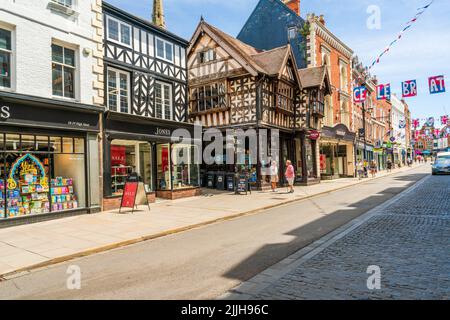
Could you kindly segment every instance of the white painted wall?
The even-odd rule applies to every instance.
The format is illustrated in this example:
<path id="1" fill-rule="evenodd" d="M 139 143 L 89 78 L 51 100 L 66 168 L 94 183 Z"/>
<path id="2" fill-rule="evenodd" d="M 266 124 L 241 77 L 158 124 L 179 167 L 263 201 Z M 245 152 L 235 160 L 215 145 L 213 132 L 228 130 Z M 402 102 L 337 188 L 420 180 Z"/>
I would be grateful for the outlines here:
<path id="1" fill-rule="evenodd" d="M 91 54 L 97 47 L 93 40 L 94 30 L 91 25 L 93 15 L 91 7 L 95 0 L 75 0 L 76 10 L 79 14 L 75 19 L 50 10 L 48 5 L 51 0 L 0 0 L 0 27 L 13 29 L 13 66 L 12 75 L 13 79 L 12 92 L 56 99 L 66 99 L 52 96 L 51 45 L 53 41 L 61 42 L 76 49 L 76 63 L 77 73 L 76 96 L 75 101 L 87 104 L 92 104 L 92 98 L 95 93 L 92 85 L 95 77 L 92 71 L 94 60 Z M 82 52 L 86 48 L 92 52 L 87 56 Z"/>
<path id="2" fill-rule="evenodd" d="M 391 118 L 394 133 L 393 135 L 397 140 L 395 141 L 401 144 L 400 150 L 401 149 L 405 149 L 407 148 L 406 141 L 406 129 L 401 129 L 399 128 L 400 122 L 400 120 L 405 120 L 405 109 L 403 104 L 399 98 L 398 98 L 395 94 L 391 96 L 392 109 Z"/>

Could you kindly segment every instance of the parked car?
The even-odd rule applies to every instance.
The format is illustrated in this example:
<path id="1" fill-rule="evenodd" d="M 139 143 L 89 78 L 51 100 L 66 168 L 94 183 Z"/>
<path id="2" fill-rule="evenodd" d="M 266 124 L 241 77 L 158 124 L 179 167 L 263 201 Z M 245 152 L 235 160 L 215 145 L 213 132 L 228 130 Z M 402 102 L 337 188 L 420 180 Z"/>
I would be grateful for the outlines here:
<path id="1" fill-rule="evenodd" d="M 450 174 L 450 157 L 438 157 L 432 166 L 432 173 L 433 175 L 442 174 Z"/>

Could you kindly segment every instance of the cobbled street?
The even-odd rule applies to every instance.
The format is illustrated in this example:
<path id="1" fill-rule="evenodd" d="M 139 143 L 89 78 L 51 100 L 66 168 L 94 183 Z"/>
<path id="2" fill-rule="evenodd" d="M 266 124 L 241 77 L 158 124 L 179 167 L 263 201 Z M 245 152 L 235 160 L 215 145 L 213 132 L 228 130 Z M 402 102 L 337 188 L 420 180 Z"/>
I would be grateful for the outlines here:
<path id="1" fill-rule="evenodd" d="M 446 176 L 430 176 L 410 191 L 404 194 L 392 204 L 380 209 L 373 217 L 285 275 L 280 279 L 254 296 L 257 299 L 450 299 L 450 178 Z M 379 266 L 381 270 L 381 290 L 368 290 L 367 280 L 371 274 L 366 273 L 369 266 Z"/>

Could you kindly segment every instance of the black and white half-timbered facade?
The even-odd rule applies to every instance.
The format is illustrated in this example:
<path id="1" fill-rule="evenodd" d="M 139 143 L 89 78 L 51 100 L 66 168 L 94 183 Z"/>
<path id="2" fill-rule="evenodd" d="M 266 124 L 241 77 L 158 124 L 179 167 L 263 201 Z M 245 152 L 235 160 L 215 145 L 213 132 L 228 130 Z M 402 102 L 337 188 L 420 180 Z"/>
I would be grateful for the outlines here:
<path id="1" fill-rule="evenodd" d="M 267 51 L 258 50 L 232 37 L 207 23 L 202 19 L 193 36 L 188 50 L 189 90 L 190 101 L 189 114 L 191 122 L 201 122 L 205 128 L 217 128 L 223 131 L 230 129 L 255 129 L 258 133 L 267 128 L 269 137 L 267 144 L 271 143 L 270 132 L 275 129 L 279 131 L 279 140 L 276 147 L 279 151 L 278 159 L 271 159 L 279 162 L 280 182 L 284 183 L 284 172 L 286 160 L 291 160 L 296 168 L 298 182 L 304 182 L 308 179 L 305 164 L 310 159 L 316 159 L 316 149 L 304 145 L 305 137 L 310 137 L 313 127 L 306 122 L 311 119 L 308 109 L 308 102 L 302 89 L 300 76 L 290 45 Z M 270 161 L 263 162 L 259 157 L 257 163 L 250 163 L 251 153 L 255 151 L 247 149 L 245 165 L 238 169 L 249 173 L 250 179 L 258 188 L 264 188 L 270 182 L 270 177 L 264 174 L 261 168 L 270 166 Z M 204 169 L 231 172 L 237 170 L 234 165 L 216 165 Z"/>
<path id="2" fill-rule="evenodd" d="M 137 173 L 143 181 L 149 198 L 154 199 L 154 195 L 170 199 L 198 193 L 199 174 L 197 166 L 185 163 L 173 165 L 171 153 L 194 154 L 193 145 L 171 145 L 171 135 L 175 129 L 184 128 L 193 133 L 193 125 L 188 123 L 188 114 L 187 93 L 188 89 L 186 51 L 188 45 L 187 41 L 147 21 L 132 15 L 103 2 L 104 30 L 105 105 L 107 110 L 104 117 L 104 203 L 106 208 L 117 206 L 127 176 L 131 173 Z"/>

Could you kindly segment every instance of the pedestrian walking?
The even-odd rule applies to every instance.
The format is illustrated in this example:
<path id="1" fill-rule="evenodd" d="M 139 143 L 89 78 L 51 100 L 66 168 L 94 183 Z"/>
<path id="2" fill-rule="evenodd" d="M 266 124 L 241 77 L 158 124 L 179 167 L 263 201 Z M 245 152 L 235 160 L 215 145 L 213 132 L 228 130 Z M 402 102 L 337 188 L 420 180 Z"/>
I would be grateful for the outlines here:
<path id="1" fill-rule="evenodd" d="M 278 184 L 279 179 L 278 170 L 278 166 L 276 161 L 272 161 L 272 164 L 270 168 L 271 182 L 271 184 L 272 192 L 276 192 L 277 182 Z"/>
<path id="2" fill-rule="evenodd" d="M 286 179 L 288 182 L 288 193 L 294 193 L 294 186 L 293 188 L 295 176 L 295 171 L 291 161 L 287 159 L 286 164 L 286 170 L 285 175 Z"/>
<path id="3" fill-rule="evenodd" d="M 363 163 L 364 162 L 361 161 L 357 162 L 357 172 L 358 178 L 360 181 L 363 177 L 364 171 L 363 167 Z"/>
<path id="4" fill-rule="evenodd" d="M 370 171 L 372 178 L 375 178 L 377 171 L 377 165 L 375 161 L 373 159 L 370 164 Z"/>
<path id="5" fill-rule="evenodd" d="M 387 171 L 390 172 L 391 172 L 392 168 L 392 162 L 389 158 L 387 161 Z"/>

